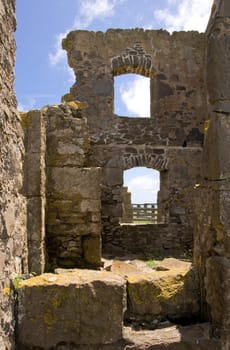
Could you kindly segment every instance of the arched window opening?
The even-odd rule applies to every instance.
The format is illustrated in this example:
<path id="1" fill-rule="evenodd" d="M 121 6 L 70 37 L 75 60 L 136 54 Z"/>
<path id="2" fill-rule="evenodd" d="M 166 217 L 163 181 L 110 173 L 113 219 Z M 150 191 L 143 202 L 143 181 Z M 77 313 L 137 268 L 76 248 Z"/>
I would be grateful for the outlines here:
<path id="1" fill-rule="evenodd" d="M 114 77 L 114 113 L 120 116 L 133 117 L 139 117 L 150 118 L 150 78 L 145 77 L 137 74 L 122 74 Z"/>
<path id="2" fill-rule="evenodd" d="M 137 167 L 124 171 L 124 186 L 122 190 L 122 202 L 123 214 L 122 218 L 121 223 L 148 224 L 158 223 L 158 211 L 157 209 L 158 195 L 160 188 L 160 172 L 153 169 L 142 167 Z"/>

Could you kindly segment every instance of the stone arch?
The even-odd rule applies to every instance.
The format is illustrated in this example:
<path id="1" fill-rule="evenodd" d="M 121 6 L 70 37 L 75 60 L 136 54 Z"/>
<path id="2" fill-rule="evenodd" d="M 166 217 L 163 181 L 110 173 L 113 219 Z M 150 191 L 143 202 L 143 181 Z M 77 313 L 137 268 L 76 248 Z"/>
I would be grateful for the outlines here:
<path id="1" fill-rule="evenodd" d="M 124 170 L 130 169 L 136 167 L 147 167 L 152 168 L 161 172 L 162 171 L 168 170 L 168 158 L 164 155 L 144 154 L 139 154 L 135 155 L 131 155 L 123 156 L 122 164 Z"/>
<path id="2" fill-rule="evenodd" d="M 143 48 L 140 43 L 135 43 L 132 48 L 126 48 L 123 54 L 119 55 L 120 56 L 113 57 L 111 63 L 113 76 L 129 73 L 134 73 L 142 75 L 150 78 L 154 78 L 156 74 L 156 70 L 153 66 L 152 59 L 151 55 L 147 54 Z"/>

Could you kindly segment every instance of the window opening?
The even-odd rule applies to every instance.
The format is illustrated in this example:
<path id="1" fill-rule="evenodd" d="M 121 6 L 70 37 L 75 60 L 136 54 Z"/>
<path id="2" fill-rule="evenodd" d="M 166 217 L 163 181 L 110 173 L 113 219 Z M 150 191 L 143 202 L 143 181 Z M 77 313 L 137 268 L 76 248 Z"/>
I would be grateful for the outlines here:
<path id="1" fill-rule="evenodd" d="M 120 116 L 133 117 L 139 117 L 150 118 L 150 78 L 145 77 L 137 74 L 122 74 L 114 77 L 114 113 Z"/>
<path id="2" fill-rule="evenodd" d="M 147 224 L 152 224 L 158 222 L 158 210 L 157 206 L 158 198 L 158 194 L 160 187 L 160 172 L 153 169 L 142 167 L 137 167 L 124 171 L 124 186 L 122 190 L 122 201 L 123 215 L 120 223 Z"/>

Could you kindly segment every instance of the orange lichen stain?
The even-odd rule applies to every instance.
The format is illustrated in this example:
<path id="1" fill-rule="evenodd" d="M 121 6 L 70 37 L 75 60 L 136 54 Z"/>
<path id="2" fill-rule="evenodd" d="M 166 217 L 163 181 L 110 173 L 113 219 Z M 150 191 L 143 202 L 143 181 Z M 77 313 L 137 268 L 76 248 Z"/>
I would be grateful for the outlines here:
<path id="1" fill-rule="evenodd" d="M 78 109 L 83 109 L 87 107 L 88 106 L 87 103 L 74 100 L 70 101 L 67 102 L 67 103 L 71 108 Z"/>
<path id="2" fill-rule="evenodd" d="M 129 292 L 132 296 L 136 304 L 140 304 L 144 303 L 144 298 L 151 295 L 152 300 L 156 302 L 160 300 L 172 300 L 174 297 L 183 292 L 185 277 L 188 272 L 188 269 L 174 269 L 169 271 L 162 271 L 150 273 L 144 276 L 138 275 L 133 276 L 129 277 L 128 282 L 128 288 Z"/>
<path id="3" fill-rule="evenodd" d="M 47 274 L 49 273 L 34 277 L 33 277 L 29 279 L 21 281 L 20 280 L 19 287 L 20 288 L 27 287 L 40 286 L 53 285 L 57 283 L 60 279 L 61 278 L 57 275 L 53 274 Z"/>
<path id="4" fill-rule="evenodd" d="M 4 289 L 3 287 L 3 295 L 9 296 L 10 294 L 10 288 L 9 287 L 5 287 Z"/>
<path id="5" fill-rule="evenodd" d="M 204 131 L 205 135 L 206 135 L 209 129 L 210 124 L 210 120 L 206 120 L 204 123 Z"/>

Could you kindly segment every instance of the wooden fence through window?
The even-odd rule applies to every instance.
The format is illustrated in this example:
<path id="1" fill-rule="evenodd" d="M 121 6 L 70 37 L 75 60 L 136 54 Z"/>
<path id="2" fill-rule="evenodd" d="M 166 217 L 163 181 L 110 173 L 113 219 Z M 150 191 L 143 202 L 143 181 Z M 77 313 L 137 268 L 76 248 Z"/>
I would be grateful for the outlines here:
<path id="1" fill-rule="evenodd" d="M 158 212 L 157 205 L 156 203 L 146 203 L 142 204 L 132 204 L 133 214 L 133 221 L 144 222 L 148 222 L 157 223 Z"/>

